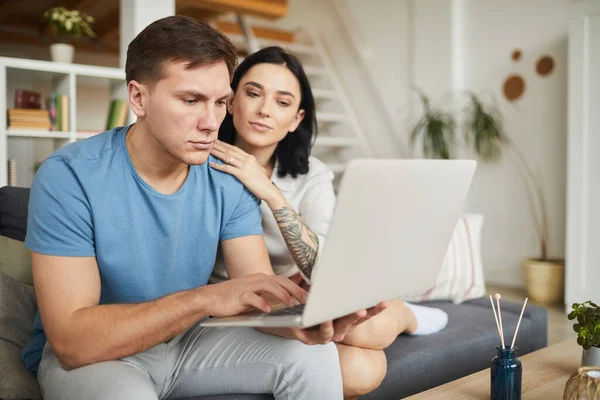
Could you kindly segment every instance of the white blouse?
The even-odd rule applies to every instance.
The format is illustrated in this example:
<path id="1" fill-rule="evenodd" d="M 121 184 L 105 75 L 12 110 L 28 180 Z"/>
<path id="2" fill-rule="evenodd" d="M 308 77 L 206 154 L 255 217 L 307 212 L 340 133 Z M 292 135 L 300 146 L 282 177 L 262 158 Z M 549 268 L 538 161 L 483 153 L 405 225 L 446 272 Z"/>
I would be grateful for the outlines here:
<path id="1" fill-rule="evenodd" d="M 289 174 L 281 179 L 277 174 L 277 164 L 270 179 L 280 190 L 288 202 L 299 215 L 312 231 L 316 233 L 319 239 L 319 251 L 317 255 L 317 260 L 327 234 L 335 206 L 335 194 L 333 186 L 334 174 L 324 163 L 314 157 L 309 157 L 309 173 L 292 178 Z M 269 254 L 271 265 L 275 274 L 289 276 L 296 274 L 299 270 L 290 253 L 273 214 L 267 204 L 263 201 L 261 205 L 261 210 L 263 217 L 262 223 L 265 243 Z M 219 250 L 210 282 L 219 282 L 227 279 L 226 269 L 221 252 Z"/>

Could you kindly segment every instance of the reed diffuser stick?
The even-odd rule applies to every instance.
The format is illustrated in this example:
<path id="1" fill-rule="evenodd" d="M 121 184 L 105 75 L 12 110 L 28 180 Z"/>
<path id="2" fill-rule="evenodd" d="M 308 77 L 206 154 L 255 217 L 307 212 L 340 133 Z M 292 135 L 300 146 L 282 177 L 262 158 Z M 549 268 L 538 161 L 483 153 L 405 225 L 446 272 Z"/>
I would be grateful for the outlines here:
<path id="1" fill-rule="evenodd" d="M 489 296 L 495 319 L 499 336 L 501 337 L 501 333 L 500 326 L 498 320 L 498 318 L 493 300 L 491 295 Z"/>
<path id="2" fill-rule="evenodd" d="M 500 302 L 501 296 L 498 292 L 497 294 L 496 292 L 495 297 L 497 303 L 498 311 L 498 315 L 500 330 L 502 349 L 503 347 L 504 350 L 505 346 L 503 331 L 503 326 L 501 313 Z"/>
<path id="3" fill-rule="evenodd" d="M 513 349 L 519 328 L 520 324 L 528 299 L 527 297 L 524 302 L 516 328 L 513 338 L 511 346 L 511 349 Z"/>

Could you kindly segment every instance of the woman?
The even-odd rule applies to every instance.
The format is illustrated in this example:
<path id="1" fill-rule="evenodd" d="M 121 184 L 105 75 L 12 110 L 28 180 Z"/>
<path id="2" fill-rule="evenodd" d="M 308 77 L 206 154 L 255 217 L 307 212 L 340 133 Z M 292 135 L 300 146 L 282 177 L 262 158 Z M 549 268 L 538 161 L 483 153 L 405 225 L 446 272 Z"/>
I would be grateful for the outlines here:
<path id="1" fill-rule="evenodd" d="M 286 276 L 298 283 L 307 286 L 326 235 L 335 205 L 333 174 L 321 161 L 309 156 L 312 142 L 317 132 L 315 105 L 309 82 L 298 59 L 277 47 L 268 47 L 247 57 L 235 71 L 232 83 L 234 95 L 227 105 L 227 114 L 219 132 L 220 141 L 213 147 L 212 154 L 226 164 L 210 163 L 211 167 L 236 176 L 262 203 L 264 236 L 274 273 Z M 417 333 L 420 326 L 414 314 L 401 300 L 391 302 L 386 310 L 355 328 L 338 346 L 345 396 L 349 398 L 365 394 L 375 389 L 385 376 L 387 363 L 382 350 L 386 347 L 402 332 Z M 224 262 L 218 256 L 211 282 L 227 279 Z"/>

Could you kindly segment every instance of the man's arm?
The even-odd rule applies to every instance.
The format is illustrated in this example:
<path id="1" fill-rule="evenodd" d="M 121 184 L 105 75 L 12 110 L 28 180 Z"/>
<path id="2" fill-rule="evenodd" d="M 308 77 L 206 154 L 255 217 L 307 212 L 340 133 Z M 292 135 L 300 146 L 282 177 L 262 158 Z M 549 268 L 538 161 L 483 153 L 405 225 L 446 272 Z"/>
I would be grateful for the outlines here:
<path id="1" fill-rule="evenodd" d="M 306 292 L 284 278 L 258 274 L 172 294 L 153 301 L 136 304 L 99 305 L 100 293 L 100 278 L 95 257 L 66 257 L 45 255 L 33 252 L 32 256 L 33 276 L 40 311 L 47 337 L 60 363 L 67 370 L 102 361 L 113 360 L 136 354 L 173 337 L 207 315 L 222 316 L 234 315 L 246 311 L 252 307 L 268 312 L 271 308 L 258 294 L 267 293 L 280 298 L 289 305 L 293 304 L 290 300 L 292 296 L 305 302 Z"/>
<path id="2" fill-rule="evenodd" d="M 222 241 L 221 246 L 223 257 L 227 272 L 227 276 L 231 279 L 243 277 L 249 275 L 256 274 L 275 275 L 270 262 L 266 245 L 262 236 L 258 235 L 250 235 Z M 271 305 L 278 305 L 282 303 L 279 298 L 268 295 L 262 295 Z"/>
<path id="3" fill-rule="evenodd" d="M 265 242 L 262 235 L 250 235 L 221 241 L 221 247 L 228 277 L 231 279 L 237 278 L 257 273 L 261 273 L 269 275 L 273 275 L 274 273 L 270 263 L 269 257 Z"/>
<path id="4" fill-rule="evenodd" d="M 48 340 L 63 367 L 70 369 L 97 362 L 117 359 L 138 353 L 173 337 L 206 315 L 205 296 L 200 295 L 201 289 L 179 292 L 154 301 L 137 304 L 98 305 L 100 297 L 100 278 L 95 257 L 66 257 L 45 255 L 33 252 L 32 257 L 33 276 L 41 315 Z"/>

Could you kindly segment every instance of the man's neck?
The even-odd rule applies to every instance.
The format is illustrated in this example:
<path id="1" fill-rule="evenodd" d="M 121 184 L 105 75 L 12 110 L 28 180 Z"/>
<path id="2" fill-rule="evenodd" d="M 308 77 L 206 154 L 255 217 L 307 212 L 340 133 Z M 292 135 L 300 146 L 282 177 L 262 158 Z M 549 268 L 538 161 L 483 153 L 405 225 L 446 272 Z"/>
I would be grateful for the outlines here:
<path id="1" fill-rule="evenodd" d="M 189 169 L 189 166 L 175 159 L 162 148 L 149 133 L 144 130 L 144 127 L 136 123 L 128 130 L 126 138 L 126 146 L 132 162 L 138 174 L 151 186 L 160 193 L 169 194 L 176 192 L 184 183 Z"/>

